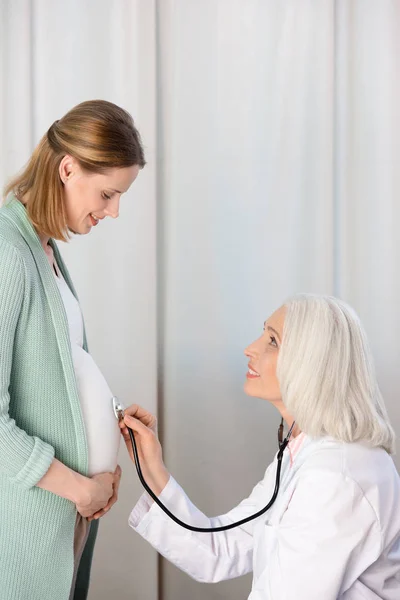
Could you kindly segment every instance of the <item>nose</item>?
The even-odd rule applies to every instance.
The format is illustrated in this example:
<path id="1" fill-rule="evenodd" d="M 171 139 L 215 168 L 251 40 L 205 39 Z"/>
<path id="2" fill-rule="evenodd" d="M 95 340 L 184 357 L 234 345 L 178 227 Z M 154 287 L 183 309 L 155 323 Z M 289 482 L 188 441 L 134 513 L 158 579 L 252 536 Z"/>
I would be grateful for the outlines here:
<path id="1" fill-rule="evenodd" d="M 119 217 L 119 208 L 120 198 L 121 197 L 117 196 L 115 197 L 110 199 L 105 210 L 105 215 L 110 217 L 114 219 Z"/>
<path id="2" fill-rule="evenodd" d="M 250 345 L 245 348 L 244 353 L 248 358 L 252 358 L 255 359 L 260 356 L 260 354 L 262 351 L 263 338 L 261 335 L 261 337 L 252 342 Z"/>
<path id="3" fill-rule="evenodd" d="M 244 351 L 245 356 L 249 358 L 255 358 L 256 356 L 256 351 L 254 341 L 253 343 L 246 347 Z"/>

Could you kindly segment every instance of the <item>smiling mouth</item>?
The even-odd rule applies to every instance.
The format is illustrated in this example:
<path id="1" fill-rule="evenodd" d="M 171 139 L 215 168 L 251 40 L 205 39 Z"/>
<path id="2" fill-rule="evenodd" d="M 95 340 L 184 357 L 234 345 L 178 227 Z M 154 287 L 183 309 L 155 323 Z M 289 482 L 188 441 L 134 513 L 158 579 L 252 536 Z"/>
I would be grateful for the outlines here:
<path id="1" fill-rule="evenodd" d="M 93 226 L 94 226 L 98 225 L 99 221 L 99 219 L 92 214 L 88 215 L 90 216 L 91 222 Z"/>
<path id="2" fill-rule="evenodd" d="M 261 376 L 255 371 L 252 368 L 248 367 L 248 371 L 247 372 L 246 377 L 250 379 L 255 378 L 257 378 Z"/>

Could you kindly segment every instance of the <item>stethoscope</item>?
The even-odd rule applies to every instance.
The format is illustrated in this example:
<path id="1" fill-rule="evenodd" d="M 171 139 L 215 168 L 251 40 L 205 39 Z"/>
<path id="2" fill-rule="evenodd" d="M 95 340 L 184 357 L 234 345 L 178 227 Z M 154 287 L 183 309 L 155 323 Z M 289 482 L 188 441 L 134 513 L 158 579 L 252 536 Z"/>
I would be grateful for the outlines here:
<path id="1" fill-rule="evenodd" d="M 283 454 L 289 442 L 295 423 L 293 422 L 284 440 L 283 437 L 283 418 L 278 430 L 278 440 L 279 450 L 277 456 L 277 466 L 274 492 L 268 504 L 262 509 L 256 513 L 237 522 L 228 525 L 212 528 L 202 528 L 193 526 L 183 522 L 169 511 L 150 488 L 144 479 L 140 465 L 135 438 L 132 429 L 127 427 L 129 434 L 135 461 L 136 468 L 140 481 L 144 488 L 154 501 L 171 519 L 182 527 L 194 532 L 216 532 L 225 531 L 242 525 L 259 517 L 269 510 L 276 500 L 279 491 L 281 470 Z M 123 420 L 124 414 L 124 407 L 117 397 L 112 397 L 112 403 L 115 416 L 119 422 Z"/>

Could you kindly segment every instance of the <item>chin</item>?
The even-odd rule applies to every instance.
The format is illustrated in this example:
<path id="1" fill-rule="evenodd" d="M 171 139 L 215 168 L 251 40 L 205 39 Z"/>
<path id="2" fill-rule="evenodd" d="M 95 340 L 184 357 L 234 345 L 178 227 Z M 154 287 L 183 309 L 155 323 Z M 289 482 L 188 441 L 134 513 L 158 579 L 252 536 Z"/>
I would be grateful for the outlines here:
<path id="1" fill-rule="evenodd" d="M 259 390 L 257 392 L 257 387 L 253 385 L 254 384 L 250 381 L 246 380 L 244 384 L 244 391 L 246 395 L 254 397 L 260 397 Z"/>
<path id="2" fill-rule="evenodd" d="M 69 232 L 75 235 L 83 235 L 87 234 L 91 231 L 92 227 L 90 226 L 84 225 L 78 226 L 80 225 L 72 227 L 70 225 L 68 228 Z"/>

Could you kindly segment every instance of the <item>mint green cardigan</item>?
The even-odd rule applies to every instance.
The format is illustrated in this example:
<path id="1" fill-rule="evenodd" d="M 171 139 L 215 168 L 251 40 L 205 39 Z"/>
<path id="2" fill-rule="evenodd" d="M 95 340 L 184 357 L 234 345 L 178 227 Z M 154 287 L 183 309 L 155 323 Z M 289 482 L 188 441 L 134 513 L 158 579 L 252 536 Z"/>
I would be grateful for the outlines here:
<path id="1" fill-rule="evenodd" d="M 68 326 L 64 307 L 49 263 L 36 232 L 29 220 L 24 206 L 13 197 L 10 202 L 0 208 L 0 594 L 1 600 L 68 600 L 73 572 L 73 544 L 76 509 L 71 502 L 35 486 L 47 471 L 54 456 L 75 471 L 87 475 L 88 453 L 84 425 L 72 359 Z M 66 268 L 55 243 L 50 241 L 63 276 L 75 295 L 75 291 Z M 87 597 L 85 592 L 75 598 Z"/>

